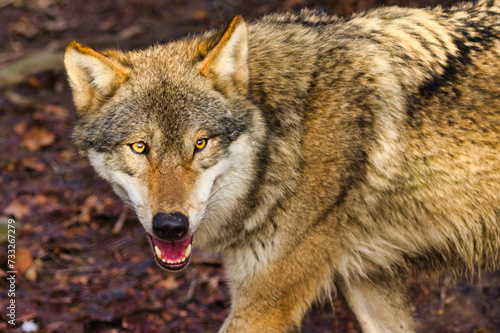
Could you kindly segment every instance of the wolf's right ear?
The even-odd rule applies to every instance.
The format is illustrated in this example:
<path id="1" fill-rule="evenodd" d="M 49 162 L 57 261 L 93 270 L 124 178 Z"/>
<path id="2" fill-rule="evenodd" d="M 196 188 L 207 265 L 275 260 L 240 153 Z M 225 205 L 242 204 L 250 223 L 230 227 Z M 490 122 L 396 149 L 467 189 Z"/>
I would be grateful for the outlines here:
<path id="1" fill-rule="evenodd" d="M 77 109 L 80 113 L 87 109 L 95 99 L 100 99 L 113 93 L 119 85 L 123 83 L 128 77 L 130 70 L 116 59 L 98 52 L 90 48 L 73 41 L 67 45 L 64 57 L 64 62 L 65 66 L 73 93 L 73 98 Z"/>

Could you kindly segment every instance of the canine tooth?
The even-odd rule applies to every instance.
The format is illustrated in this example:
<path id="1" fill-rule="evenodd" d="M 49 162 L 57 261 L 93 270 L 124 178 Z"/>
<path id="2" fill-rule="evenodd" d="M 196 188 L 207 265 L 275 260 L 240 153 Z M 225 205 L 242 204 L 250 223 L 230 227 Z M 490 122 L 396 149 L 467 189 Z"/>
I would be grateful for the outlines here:
<path id="1" fill-rule="evenodd" d="M 191 244 L 189 244 L 185 251 L 185 258 L 188 258 L 191 253 Z"/>
<path id="2" fill-rule="evenodd" d="M 158 246 L 155 245 L 154 249 L 155 251 L 156 256 L 160 259 L 164 259 L 162 257 L 162 253 Z"/>
<path id="3" fill-rule="evenodd" d="M 162 258 L 162 262 L 165 263 L 166 263 L 166 260 Z"/>

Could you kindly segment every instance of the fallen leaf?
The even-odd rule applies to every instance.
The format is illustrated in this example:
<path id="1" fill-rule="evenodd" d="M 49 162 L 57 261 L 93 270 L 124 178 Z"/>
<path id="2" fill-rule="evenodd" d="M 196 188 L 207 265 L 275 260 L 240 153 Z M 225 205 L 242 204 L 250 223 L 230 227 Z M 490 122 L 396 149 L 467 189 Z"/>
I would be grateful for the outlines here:
<path id="1" fill-rule="evenodd" d="M 41 205 L 45 205 L 54 200 L 46 196 L 41 194 L 38 194 L 32 198 L 32 202 L 35 204 Z"/>
<path id="2" fill-rule="evenodd" d="M 57 118 L 64 119 L 68 118 L 70 116 L 70 112 L 65 108 L 61 106 L 48 104 L 44 106 L 44 110 L 43 108 L 44 113 L 50 114 L 57 117 Z"/>
<path id="3" fill-rule="evenodd" d="M 58 321 L 60 322 L 56 322 L 50 323 L 47 327 L 47 332 L 59 332 L 63 329 L 67 327 L 67 323 L 64 321 Z"/>
<path id="4" fill-rule="evenodd" d="M 168 291 L 176 289 L 179 287 L 179 282 L 176 281 L 174 276 L 172 275 L 171 274 L 168 278 L 160 281 L 156 284 L 157 288 L 162 288 Z"/>
<path id="5" fill-rule="evenodd" d="M 24 135 L 21 145 L 25 147 L 31 151 L 37 151 L 41 148 L 47 146 L 51 144 L 55 141 L 56 135 L 48 130 L 39 127 L 35 127 Z"/>
<path id="6" fill-rule="evenodd" d="M 33 258 L 31 253 L 28 248 L 22 247 L 21 247 L 16 250 L 16 259 L 15 264 L 17 272 L 21 274 L 24 274 L 33 263 Z"/>
<path id="7" fill-rule="evenodd" d="M 22 121 L 16 124 L 15 124 L 13 128 L 15 133 L 19 135 L 21 135 L 25 133 L 27 128 L 27 121 Z"/>
<path id="8" fill-rule="evenodd" d="M 48 197 L 42 194 L 37 194 L 36 196 L 32 196 L 24 195 L 17 198 L 10 203 L 7 207 L 4 212 L 5 214 L 14 216 L 17 219 L 21 219 L 26 216 L 33 214 L 37 214 L 40 215 L 45 214 L 52 213 L 56 211 L 61 210 L 61 206 L 57 199 L 52 197 Z"/>
<path id="9" fill-rule="evenodd" d="M 197 9 L 196 11 L 195 9 L 192 15 L 195 20 L 203 20 L 207 18 L 208 16 L 208 12 L 206 10 L 202 9 Z"/>
<path id="10" fill-rule="evenodd" d="M 42 89 L 43 85 L 41 81 L 36 77 L 32 75 L 30 75 L 27 79 L 27 83 L 28 81 L 29 85 L 36 89 Z"/>
<path id="11" fill-rule="evenodd" d="M 46 164 L 44 163 L 39 159 L 35 157 L 31 156 L 22 159 L 21 164 L 27 169 L 36 171 L 41 172 L 45 171 L 46 167 Z"/>
<path id="12" fill-rule="evenodd" d="M 62 31 L 69 28 L 69 22 L 60 17 L 53 21 L 46 21 L 44 25 L 44 28 L 48 31 L 53 32 L 57 32 Z"/>
<path id="13" fill-rule="evenodd" d="M 31 21 L 28 17 L 24 16 L 23 16 L 16 22 L 12 23 L 8 25 L 8 31 L 11 33 L 25 37 L 29 39 L 30 39 L 36 36 L 40 31 Z"/>
<path id="14" fill-rule="evenodd" d="M 88 223 L 91 221 L 93 213 L 102 213 L 104 210 L 104 205 L 102 201 L 94 195 L 88 196 L 84 203 L 81 207 L 79 218 L 80 223 Z"/>
<path id="15" fill-rule="evenodd" d="M 30 312 L 25 312 L 16 317 L 16 322 L 22 322 L 31 320 L 37 317 L 37 312 L 33 311 L 28 311 Z"/>
<path id="16" fill-rule="evenodd" d="M 209 289 L 213 291 L 219 290 L 220 278 L 219 276 L 216 276 L 209 278 L 207 282 Z"/>
<path id="17" fill-rule="evenodd" d="M 74 153 L 74 152 L 68 150 L 64 150 L 59 153 L 59 157 L 62 161 L 66 162 L 72 160 L 74 160 L 76 157 Z"/>
<path id="18" fill-rule="evenodd" d="M 13 172 L 15 169 L 15 163 L 13 162 L 9 162 L 7 166 L 6 167 L 6 171 L 9 172 Z"/>
<path id="19" fill-rule="evenodd" d="M 37 280 L 39 271 L 40 271 L 43 265 L 43 262 L 39 259 L 38 259 L 34 261 L 34 262 L 26 271 L 24 275 L 28 280 L 33 281 L 33 282 Z"/>
<path id="20" fill-rule="evenodd" d="M 30 208 L 28 204 L 22 202 L 22 198 L 17 198 L 9 204 L 6 208 L 4 212 L 5 214 L 14 216 L 15 218 L 20 220 L 21 219 L 25 216 L 29 214 L 30 210 Z"/>

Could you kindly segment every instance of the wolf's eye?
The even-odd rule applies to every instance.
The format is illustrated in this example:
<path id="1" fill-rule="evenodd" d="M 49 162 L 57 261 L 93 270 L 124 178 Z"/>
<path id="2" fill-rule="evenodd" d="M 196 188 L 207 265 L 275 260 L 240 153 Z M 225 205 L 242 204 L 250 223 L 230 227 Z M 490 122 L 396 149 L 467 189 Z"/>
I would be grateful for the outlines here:
<path id="1" fill-rule="evenodd" d="M 195 152 L 198 152 L 204 149 L 206 146 L 208 139 L 198 139 L 195 144 Z"/>
<path id="2" fill-rule="evenodd" d="M 146 143 L 142 141 L 137 141 L 139 142 L 132 143 L 130 146 L 133 152 L 139 154 L 147 154 L 148 152 L 148 148 Z"/>

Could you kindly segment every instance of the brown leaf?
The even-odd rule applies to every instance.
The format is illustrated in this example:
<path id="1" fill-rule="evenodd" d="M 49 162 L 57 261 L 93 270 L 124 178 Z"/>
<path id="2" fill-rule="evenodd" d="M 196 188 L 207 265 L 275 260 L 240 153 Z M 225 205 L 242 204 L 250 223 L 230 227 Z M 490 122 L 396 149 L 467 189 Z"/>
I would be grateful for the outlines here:
<path id="1" fill-rule="evenodd" d="M 34 88 L 40 90 L 38 89 L 42 89 L 43 85 L 41 81 L 36 77 L 32 75 L 31 75 L 27 78 L 27 82 Z"/>
<path id="2" fill-rule="evenodd" d="M 13 128 L 15 133 L 19 135 L 21 135 L 25 133 L 27 128 L 27 121 L 22 121 L 16 124 L 15 124 Z"/>
<path id="3" fill-rule="evenodd" d="M 207 282 L 208 284 L 209 289 L 213 291 L 219 290 L 219 286 L 221 278 L 222 277 L 216 276 L 209 278 Z"/>
<path id="4" fill-rule="evenodd" d="M 44 113 L 46 113 L 58 117 L 56 118 L 64 119 L 68 118 L 70 116 L 70 112 L 65 108 L 57 105 L 54 105 L 48 104 L 44 106 Z"/>
<path id="5" fill-rule="evenodd" d="M 66 150 L 59 152 L 59 157 L 63 162 L 67 162 L 75 159 L 76 158 L 75 154 L 72 151 Z"/>
<path id="6" fill-rule="evenodd" d="M 36 36 L 40 31 L 31 21 L 28 17 L 24 16 L 17 21 L 17 22 L 9 24 L 8 27 L 8 31 L 17 35 L 19 35 L 27 38 L 30 39 Z"/>
<path id="7" fill-rule="evenodd" d="M 15 163 L 13 162 L 9 162 L 6 167 L 6 171 L 9 172 L 13 172 L 15 169 Z"/>
<path id="8" fill-rule="evenodd" d="M 50 203 L 54 201 L 54 200 L 46 196 L 41 194 L 38 194 L 32 198 L 32 202 L 35 204 L 41 205 L 45 205 Z"/>
<path id="9" fill-rule="evenodd" d="M 27 169 L 36 171 L 41 172 L 45 171 L 46 165 L 45 163 L 44 163 L 39 159 L 35 157 L 31 156 L 22 159 L 21 164 Z"/>
<path id="10" fill-rule="evenodd" d="M 30 209 L 29 205 L 25 203 L 23 203 L 21 198 L 17 198 L 8 205 L 5 210 L 5 214 L 14 216 L 17 219 L 21 220 L 24 216 L 29 215 Z"/>
<path id="11" fill-rule="evenodd" d="M 59 332 L 63 329 L 67 327 L 67 322 L 63 321 L 58 321 L 60 322 L 56 322 L 50 323 L 47 327 L 47 332 Z"/>
<path id="12" fill-rule="evenodd" d="M 80 223 L 88 223 L 91 221 L 93 213 L 102 213 L 104 210 L 104 205 L 102 201 L 94 195 L 88 196 L 84 203 L 81 207 L 79 218 Z"/>
<path id="13" fill-rule="evenodd" d="M 208 16 L 208 12 L 206 10 L 202 9 L 197 9 L 193 11 L 192 15 L 195 20 L 201 20 L 199 21 L 206 19 Z"/>
<path id="14" fill-rule="evenodd" d="M 157 288 L 162 288 L 168 291 L 173 290 L 178 288 L 180 284 L 176 281 L 174 276 L 172 275 L 171 274 L 168 278 L 160 281 L 156 284 Z"/>
<path id="15" fill-rule="evenodd" d="M 31 311 L 29 312 L 21 314 L 19 317 L 16 317 L 16 321 L 19 322 L 23 322 L 31 320 L 37 317 L 37 315 L 38 315 L 36 311 Z"/>
<path id="16" fill-rule="evenodd" d="M 16 249 L 16 262 L 15 264 L 17 272 L 21 274 L 24 274 L 33 263 L 33 258 L 31 253 L 28 248 L 23 247 Z"/>
<path id="17" fill-rule="evenodd" d="M 38 127 L 34 127 L 34 128 L 24 135 L 21 145 L 25 147 L 31 151 L 37 151 L 41 148 L 47 146 L 51 144 L 55 141 L 56 135 L 43 128 Z"/>
<path id="18" fill-rule="evenodd" d="M 52 213 L 61 209 L 61 205 L 59 203 L 57 199 L 40 194 L 35 195 L 37 196 L 30 196 L 24 195 L 17 198 L 10 203 L 5 210 L 5 214 L 13 216 L 18 219 L 21 219 L 25 216 L 33 214 L 37 214 L 39 215 L 43 214 Z"/>

